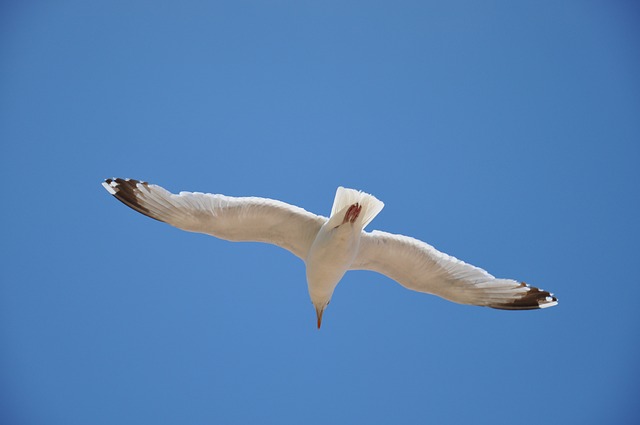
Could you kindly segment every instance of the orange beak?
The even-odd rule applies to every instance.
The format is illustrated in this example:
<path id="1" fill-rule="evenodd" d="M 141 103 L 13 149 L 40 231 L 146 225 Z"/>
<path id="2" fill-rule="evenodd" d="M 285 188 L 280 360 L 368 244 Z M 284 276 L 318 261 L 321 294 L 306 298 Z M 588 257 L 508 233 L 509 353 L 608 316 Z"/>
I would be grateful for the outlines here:
<path id="1" fill-rule="evenodd" d="M 317 327 L 319 330 L 321 326 L 323 313 L 324 309 L 320 309 L 316 308 L 317 318 Z"/>

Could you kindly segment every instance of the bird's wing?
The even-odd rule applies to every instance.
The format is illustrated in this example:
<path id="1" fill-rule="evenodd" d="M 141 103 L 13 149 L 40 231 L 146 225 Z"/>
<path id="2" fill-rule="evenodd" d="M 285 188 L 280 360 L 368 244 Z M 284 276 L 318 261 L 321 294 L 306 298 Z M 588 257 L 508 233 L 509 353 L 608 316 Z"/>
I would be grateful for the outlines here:
<path id="1" fill-rule="evenodd" d="M 359 252 L 350 269 L 357 270 L 372 270 L 388 276 L 410 290 L 433 294 L 458 303 L 485 306 L 501 309 L 523 310 L 550 307 L 557 304 L 557 299 L 548 292 L 511 279 L 497 279 L 484 270 L 466 263 L 439 251 L 426 243 L 410 237 L 378 231 L 362 233 Z"/>
<path id="2" fill-rule="evenodd" d="M 167 223 L 183 230 L 207 234 L 230 241 L 251 241 L 271 243 L 286 249 L 302 259 L 306 257 L 310 247 L 321 226 L 327 219 L 304 210 L 304 209 L 275 200 L 256 197 L 232 197 L 216 194 L 189 192 L 172 193 L 159 186 L 131 179 L 106 179 L 103 185 L 114 197 L 135 210 L 154 219 Z"/>

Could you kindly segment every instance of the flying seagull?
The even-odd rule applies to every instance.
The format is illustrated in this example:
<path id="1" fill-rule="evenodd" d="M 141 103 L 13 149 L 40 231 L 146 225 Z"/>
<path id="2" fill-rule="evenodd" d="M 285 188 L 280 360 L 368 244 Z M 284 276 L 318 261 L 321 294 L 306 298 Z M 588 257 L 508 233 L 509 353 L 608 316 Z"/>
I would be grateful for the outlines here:
<path id="1" fill-rule="evenodd" d="M 305 262 L 309 295 L 316 311 L 318 328 L 320 328 L 323 314 L 339 281 L 348 270 L 371 270 L 387 276 L 409 289 L 435 295 L 457 303 L 511 310 L 525 310 L 551 307 L 557 305 L 557 298 L 548 292 L 511 279 L 498 279 L 485 271 L 441 252 L 426 243 L 411 237 L 374 230 L 369 232 L 363 230 L 383 208 L 384 204 L 368 193 L 340 186 L 337 190 L 329 218 L 311 213 L 301 208 L 276 200 L 257 197 L 236 197 L 196 192 L 182 192 L 174 194 L 159 186 L 132 179 L 112 178 L 102 183 L 106 190 L 124 204 L 143 214 L 186 231 L 208 234 L 228 241 L 251 241 L 271 243 L 288 250 Z"/>

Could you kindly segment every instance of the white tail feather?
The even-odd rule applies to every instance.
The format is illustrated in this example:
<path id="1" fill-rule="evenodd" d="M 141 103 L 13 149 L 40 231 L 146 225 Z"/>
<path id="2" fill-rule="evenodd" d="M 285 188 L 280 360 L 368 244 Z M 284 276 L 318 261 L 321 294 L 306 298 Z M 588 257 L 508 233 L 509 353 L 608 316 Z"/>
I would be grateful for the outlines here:
<path id="1" fill-rule="evenodd" d="M 362 210 L 359 219 L 362 220 L 362 228 L 366 227 L 378 214 L 384 208 L 384 203 L 368 193 L 352 189 L 345 188 L 340 185 L 337 190 L 331 212 L 331 217 L 356 203 L 362 206 Z"/>

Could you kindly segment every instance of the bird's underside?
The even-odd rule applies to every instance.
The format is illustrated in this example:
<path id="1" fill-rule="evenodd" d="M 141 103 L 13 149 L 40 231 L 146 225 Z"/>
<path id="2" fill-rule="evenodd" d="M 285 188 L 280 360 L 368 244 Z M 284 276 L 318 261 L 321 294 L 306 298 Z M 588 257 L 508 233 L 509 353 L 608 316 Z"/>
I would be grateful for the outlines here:
<path id="1" fill-rule="evenodd" d="M 316 238 L 320 238 L 324 224 L 355 226 L 359 242 L 348 270 L 371 270 L 385 275 L 409 289 L 436 295 L 457 303 L 492 307 L 497 309 L 524 310 L 544 308 L 557 305 L 557 299 L 551 293 L 512 279 L 497 279 L 485 271 L 441 252 L 424 242 L 410 237 L 379 231 L 367 232 L 362 230 L 382 209 L 383 204 L 371 195 L 350 189 L 339 188 L 330 218 L 326 218 L 277 200 L 254 197 L 234 197 L 194 192 L 171 193 L 159 186 L 136 180 L 115 178 L 106 180 L 102 185 L 118 200 L 140 213 L 187 231 L 203 233 L 231 241 L 253 241 L 271 243 L 286 249 L 305 261 Z"/>

